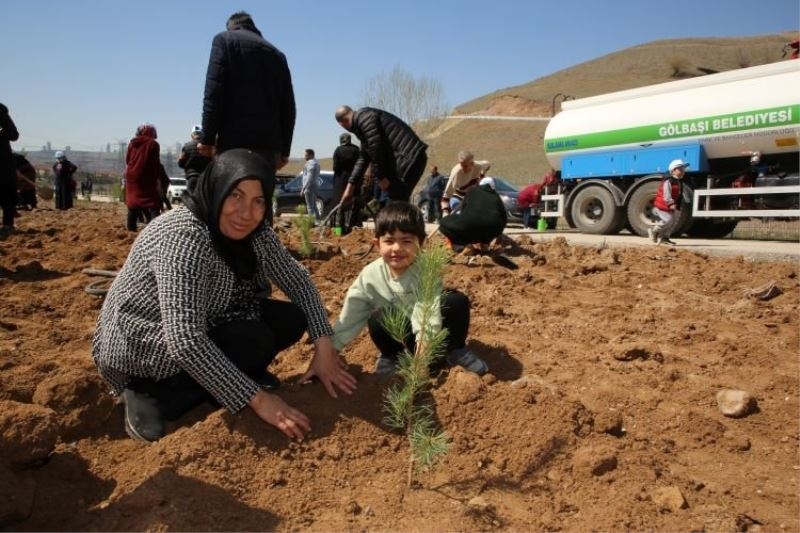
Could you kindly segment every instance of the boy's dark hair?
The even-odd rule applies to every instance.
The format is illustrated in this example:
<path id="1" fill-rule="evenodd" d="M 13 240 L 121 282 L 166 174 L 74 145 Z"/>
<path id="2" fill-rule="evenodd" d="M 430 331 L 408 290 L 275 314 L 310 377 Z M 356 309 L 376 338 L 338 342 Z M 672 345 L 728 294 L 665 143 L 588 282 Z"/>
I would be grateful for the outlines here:
<path id="1" fill-rule="evenodd" d="M 422 245 L 426 237 L 425 224 L 421 211 L 415 206 L 407 202 L 397 201 L 389 203 L 383 208 L 379 212 L 375 220 L 375 237 L 377 238 L 398 231 L 415 235 Z"/>
<path id="2" fill-rule="evenodd" d="M 230 30 L 235 27 L 245 24 L 254 26 L 254 22 L 250 14 L 244 11 L 239 11 L 230 16 L 226 24 L 226 29 Z"/>

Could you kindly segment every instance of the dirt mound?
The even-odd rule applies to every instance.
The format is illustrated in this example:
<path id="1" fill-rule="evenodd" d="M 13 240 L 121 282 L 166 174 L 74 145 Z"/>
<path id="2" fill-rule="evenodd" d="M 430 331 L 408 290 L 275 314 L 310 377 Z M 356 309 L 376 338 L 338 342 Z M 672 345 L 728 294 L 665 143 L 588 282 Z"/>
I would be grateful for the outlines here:
<path id="1" fill-rule="evenodd" d="M 355 396 L 332 401 L 318 385 L 296 385 L 312 351 L 306 342 L 287 350 L 272 368 L 285 384 L 280 395 L 312 417 L 314 431 L 303 443 L 291 443 L 246 410 L 236 415 L 204 406 L 171 427 L 169 436 L 151 445 L 132 441 L 124 434 L 121 409 L 109 398 L 90 360 L 90 345 L 101 300 L 83 291 L 91 279 L 82 269 L 119 270 L 132 243 L 120 205 L 81 204 L 69 213 L 42 209 L 18 218 L 18 232 L 0 237 L 0 368 L 0 530 L 366 530 L 433 531 L 629 530 L 800 531 L 798 495 L 798 344 L 800 295 L 796 264 L 758 263 L 661 248 L 614 249 L 573 247 L 561 238 L 549 243 L 522 242 L 499 249 L 519 267 L 512 271 L 487 256 L 455 256 L 447 271 L 447 284 L 466 293 L 472 301 L 470 347 L 487 360 L 492 372 L 481 378 L 454 368 L 435 377 L 431 391 L 437 419 L 453 440 L 443 462 L 407 486 L 408 442 L 382 424 L 382 384 L 372 374 L 376 351 L 364 333 L 345 354 L 360 384 Z M 366 230 L 341 237 L 314 234 L 321 252 L 306 261 L 333 318 L 338 314 L 346 289 L 363 266 L 376 257 Z M 751 411 L 739 418 L 725 417 L 717 406 L 716 395 L 722 389 L 744 390 L 754 399 Z M 748 297 L 745 291 L 772 281 L 783 291 L 768 301 Z M 279 219 L 278 233 L 291 250 L 299 249 L 296 231 Z"/>

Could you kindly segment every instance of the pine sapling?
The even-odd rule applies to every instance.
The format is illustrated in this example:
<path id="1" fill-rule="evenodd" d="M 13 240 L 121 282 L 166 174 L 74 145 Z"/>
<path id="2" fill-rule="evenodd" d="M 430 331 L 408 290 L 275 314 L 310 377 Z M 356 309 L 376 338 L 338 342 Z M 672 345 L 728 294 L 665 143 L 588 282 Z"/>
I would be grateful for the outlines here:
<path id="1" fill-rule="evenodd" d="M 393 306 L 384 313 L 383 324 L 388 333 L 404 346 L 410 320 L 416 332 L 416 345 L 414 353 L 406 350 L 399 357 L 397 373 L 401 380 L 386 390 L 384 398 L 385 423 L 391 427 L 403 430 L 408 437 L 411 449 L 408 473 L 408 487 L 412 485 L 414 470 L 421 471 L 434 465 L 449 448 L 449 437 L 435 424 L 433 407 L 422 399 L 430 383 L 430 365 L 443 355 L 448 331 L 441 327 L 440 302 L 444 267 L 448 259 L 446 248 L 436 245 L 421 250 L 416 259 L 419 277 L 412 302 Z"/>
<path id="2" fill-rule="evenodd" d="M 301 241 L 299 251 L 304 258 L 310 257 L 314 251 L 314 247 L 311 238 L 311 230 L 314 225 L 314 217 L 308 214 L 307 209 L 305 205 L 299 204 L 296 209 L 298 216 L 294 218 L 294 224 L 296 225 L 300 232 Z"/>

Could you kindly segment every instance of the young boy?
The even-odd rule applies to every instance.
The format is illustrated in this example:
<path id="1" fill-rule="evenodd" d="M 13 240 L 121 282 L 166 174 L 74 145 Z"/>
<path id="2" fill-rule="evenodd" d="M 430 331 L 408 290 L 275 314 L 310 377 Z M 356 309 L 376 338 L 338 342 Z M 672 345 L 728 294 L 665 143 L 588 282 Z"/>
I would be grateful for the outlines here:
<path id="1" fill-rule="evenodd" d="M 366 324 L 373 341 L 380 351 L 375 372 L 382 377 L 391 376 L 396 370 L 398 359 L 404 348 L 384 328 L 382 319 L 384 310 L 396 304 L 409 310 L 409 315 L 413 317 L 414 297 L 419 277 L 418 267 L 414 261 L 426 237 L 424 220 L 421 211 L 407 202 L 391 202 L 379 212 L 375 221 L 375 242 L 379 249 L 380 257 L 365 267 L 348 290 L 341 314 L 334 327 L 333 345 L 339 352 L 358 335 Z M 449 290 L 443 292 L 440 302 L 441 315 L 436 317 L 448 331 L 446 346 L 446 363 L 460 366 L 479 375 L 485 374 L 488 370 L 487 364 L 465 346 L 470 316 L 470 302 L 465 295 L 457 291 Z M 410 320 L 404 344 L 413 354 L 419 325 Z"/>

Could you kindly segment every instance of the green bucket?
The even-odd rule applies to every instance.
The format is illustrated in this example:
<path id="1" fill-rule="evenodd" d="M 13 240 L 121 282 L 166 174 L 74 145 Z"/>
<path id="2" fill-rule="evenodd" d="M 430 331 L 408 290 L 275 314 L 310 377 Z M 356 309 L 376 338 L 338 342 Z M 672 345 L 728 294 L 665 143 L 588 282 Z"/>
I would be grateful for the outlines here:
<path id="1" fill-rule="evenodd" d="M 547 230 L 548 228 L 547 220 L 545 218 L 541 217 L 540 217 L 537 222 L 537 229 L 539 232 L 543 232 Z"/>

